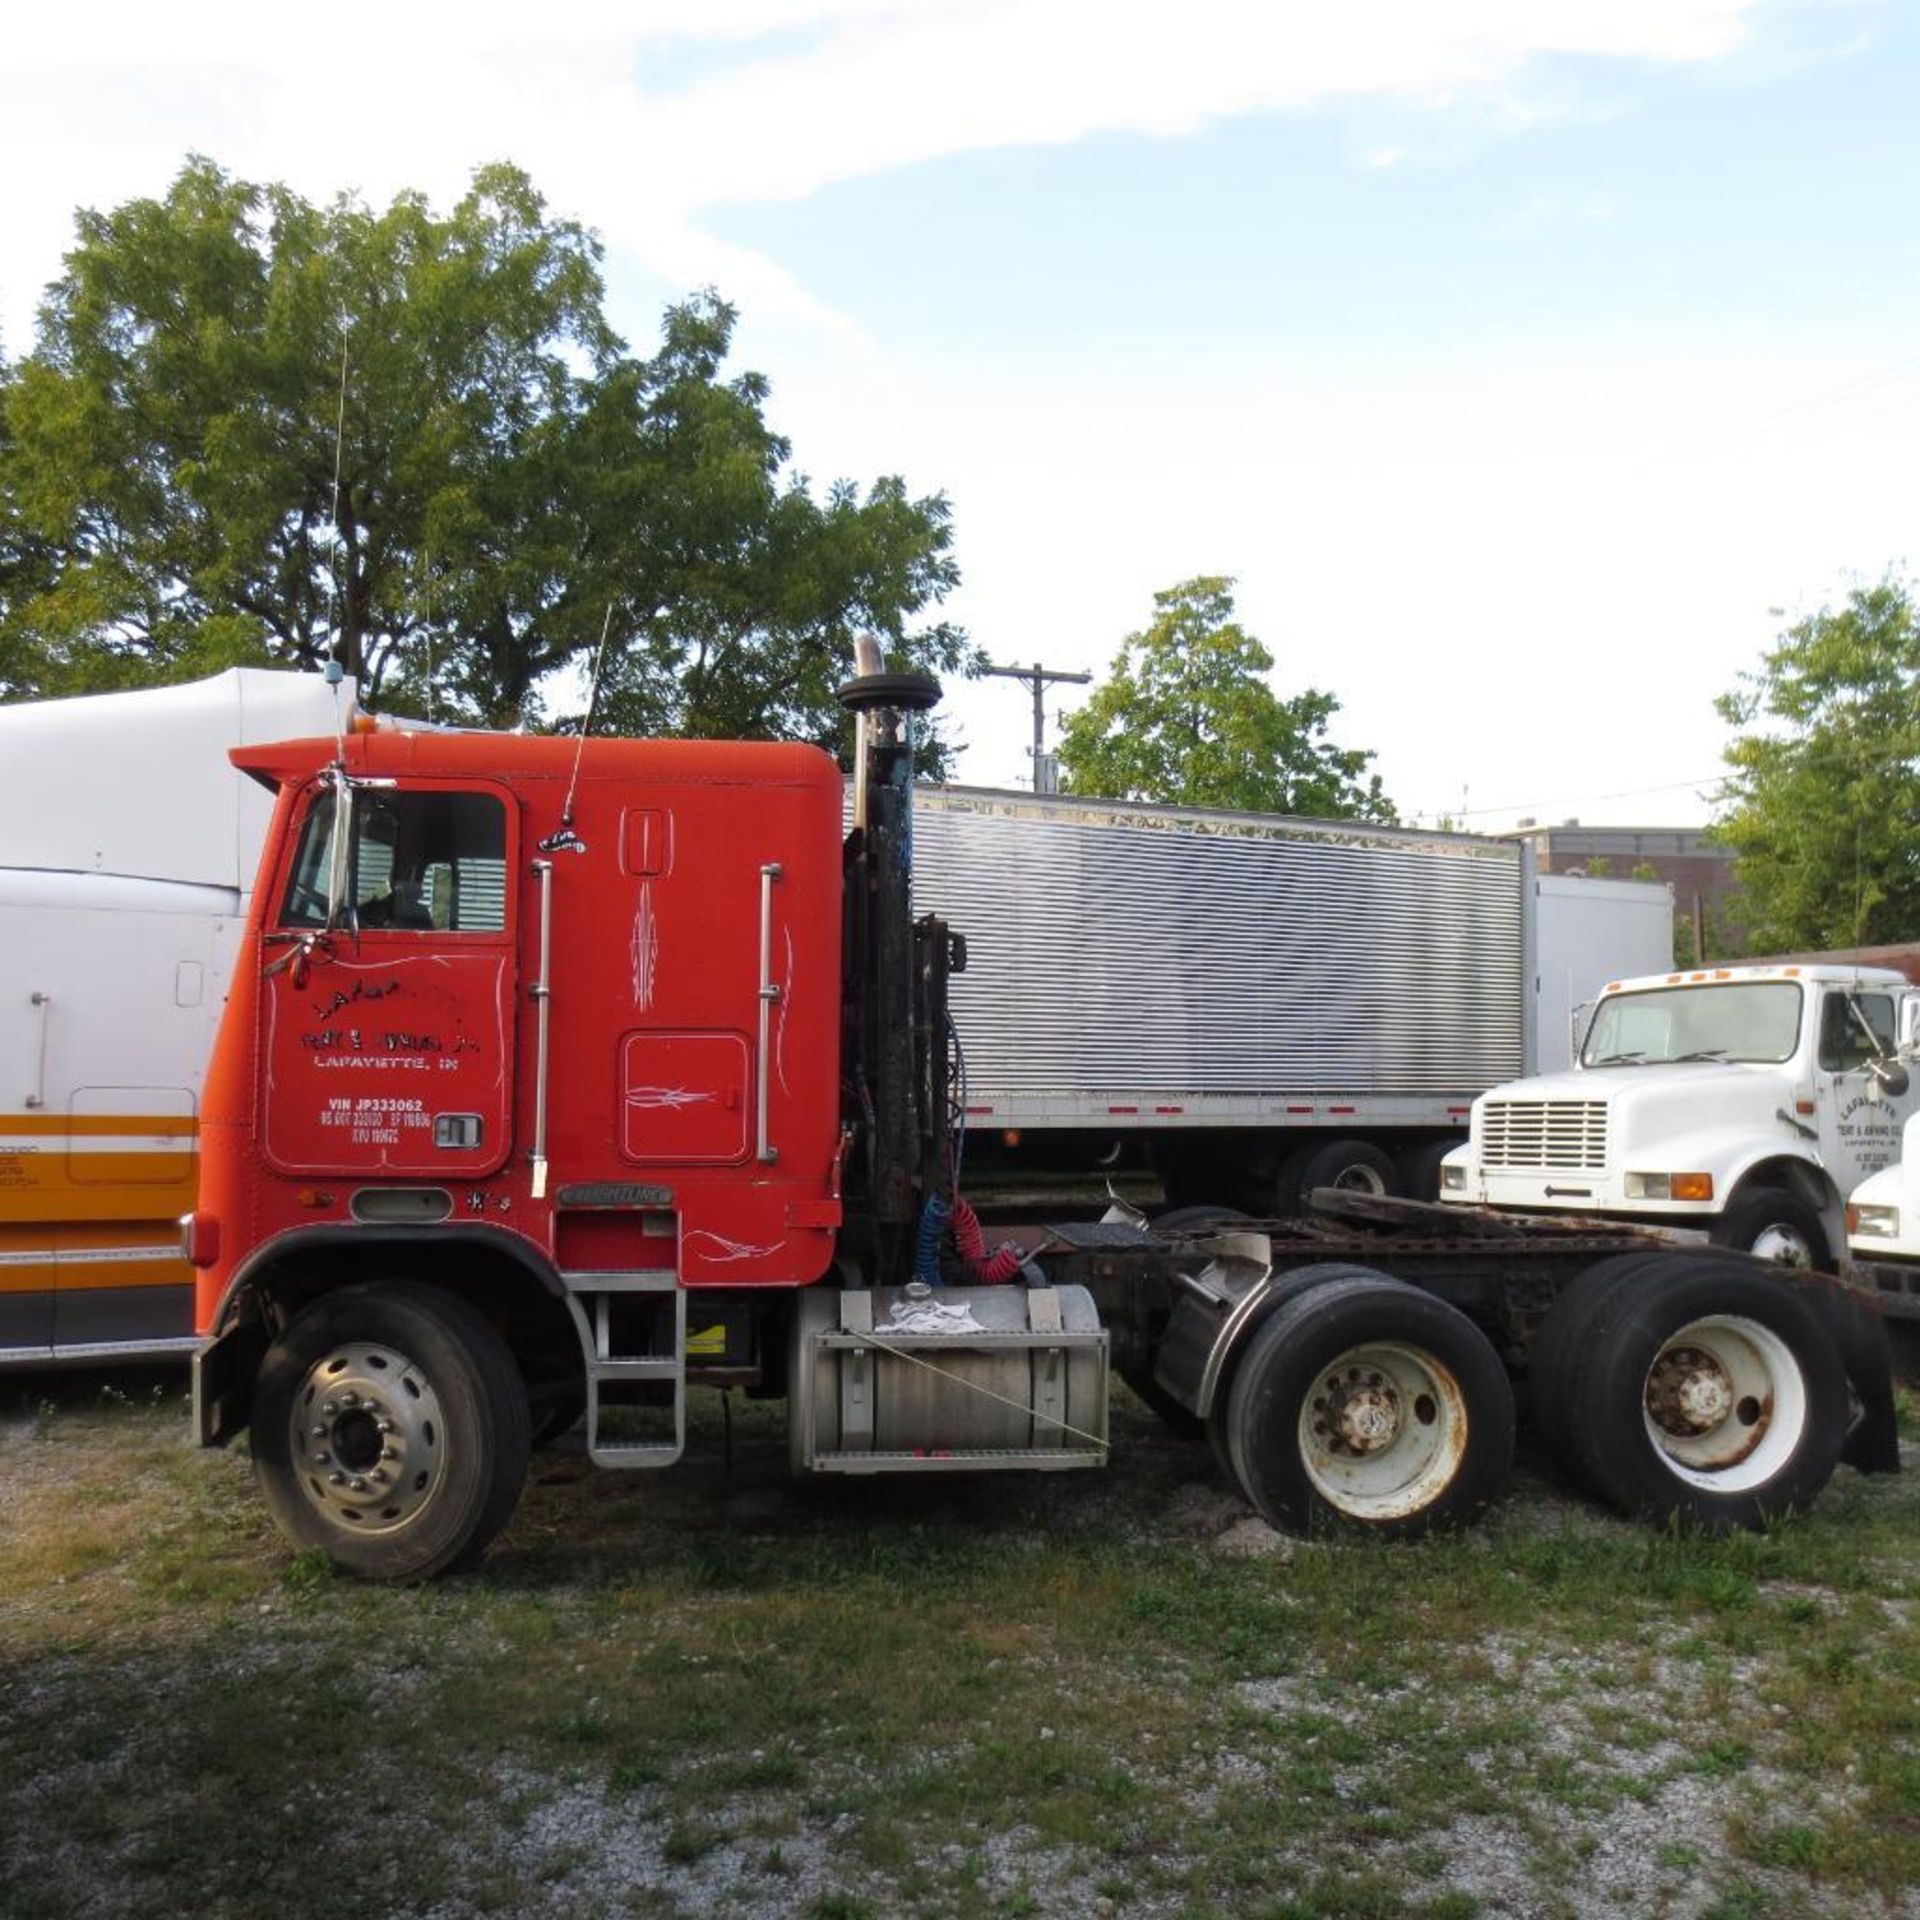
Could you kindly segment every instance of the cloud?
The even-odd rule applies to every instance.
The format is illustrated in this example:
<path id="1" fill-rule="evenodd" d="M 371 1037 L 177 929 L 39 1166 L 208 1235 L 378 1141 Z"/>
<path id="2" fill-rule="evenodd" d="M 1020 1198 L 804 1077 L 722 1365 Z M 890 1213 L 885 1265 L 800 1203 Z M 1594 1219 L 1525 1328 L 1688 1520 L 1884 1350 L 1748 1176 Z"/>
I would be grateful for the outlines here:
<path id="1" fill-rule="evenodd" d="M 11 187 L 0 216 L 0 320 L 15 339 L 35 285 L 53 276 L 75 203 L 101 205 L 161 189 L 189 148 L 322 199 L 347 186 L 377 201 L 408 185 L 449 199 L 479 162 L 508 156 L 525 165 L 552 199 L 678 285 L 713 280 L 768 310 L 827 317 L 779 264 L 720 242 L 702 218 L 719 207 L 801 199 L 835 183 L 974 151 L 1071 143 L 1104 132 L 1175 138 L 1233 117 L 1370 97 L 1430 108 L 1507 99 L 1530 64 L 1547 56 L 1698 63 L 1741 47 L 1758 0 L 1304 0 L 1254 7 L 1241 0 L 1189 0 L 1179 8 L 1086 0 L 566 0 L 535 9 L 484 0 L 451 19 L 441 8 L 344 7 L 318 18 L 219 0 L 183 10 L 116 3 L 90 10 L 84 34 L 57 14 L 14 25 L 0 91 L 0 143 Z"/>

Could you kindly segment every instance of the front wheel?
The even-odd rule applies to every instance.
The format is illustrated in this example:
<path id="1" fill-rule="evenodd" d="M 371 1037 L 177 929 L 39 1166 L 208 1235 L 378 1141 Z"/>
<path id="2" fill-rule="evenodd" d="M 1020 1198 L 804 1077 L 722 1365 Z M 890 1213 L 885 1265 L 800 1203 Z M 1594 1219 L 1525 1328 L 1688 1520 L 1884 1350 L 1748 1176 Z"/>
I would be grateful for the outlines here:
<path id="1" fill-rule="evenodd" d="M 1411 1537 L 1476 1519 L 1502 1488 L 1511 1463 L 1515 1418 L 1512 1394 L 1500 1360 L 1482 1332 L 1450 1305 L 1384 1275 L 1363 1272 L 1326 1282 L 1286 1302 L 1260 1327 L 1233 1377 L 1224 1432 L 1234 1475 L 1256 1509 L 1274 1526 L 1297 1533 L 1330 1523 L 1380 1535 Z"/>
<path id="2" fill-rule="evenodd" d="M 1711 1234 L 1717 1244 L 1778 1264 L 1830 1271 L 1833 1257 L 1820 1218 L 1812 1208 L 1780 1187 L 1762 1187 L 1736 1196 Z"/>
<path id="3" fill-rule="evenodd" d="M 319 1547 L 341 1568 L 371 1579 L 421 1581 L 474 1562 L 510 1516 L 525 1476 L 529 1452 L 529 1409 L 523 1381 L 503 1341 L 470 1305 L 437 1287 L 395 1282 L 341 1289 L 312 1303 L 293 1320 L 265 1357 L 256 1390 L 252 1424 L 255 1473 L 277 1525 L 299 1547 Z"/>

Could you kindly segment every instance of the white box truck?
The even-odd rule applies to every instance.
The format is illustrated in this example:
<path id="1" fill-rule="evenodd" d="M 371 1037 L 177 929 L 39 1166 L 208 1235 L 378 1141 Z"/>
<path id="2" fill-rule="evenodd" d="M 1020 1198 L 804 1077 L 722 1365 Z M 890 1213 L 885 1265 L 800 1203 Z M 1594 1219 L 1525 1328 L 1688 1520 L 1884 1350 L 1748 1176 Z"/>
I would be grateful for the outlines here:
<path id="1" fill-rule="evenodd" d="M 967 1126 L 1016 1165 L 1095 1167 L 1150 1162 L 1175 1207 L 1231 1204 L 1260 1215 L 1291 1212 L 1301 1191 L 1322 1185 L 1432 1198 L 1441 1154 L 1461 1137 L 1474 1096 L 1499 1082 L 1568 1063 L 1576 1018 L 1606 981 L 1671 961 L 1671 899 L 1664 885 L 1538 874 L 1523 844 L 1481 837 L 1168 806 L 949 788 L 915 798 L 915 902 L 967 931 L 968 969 L 952 982 L 956 1022 L 964 1035 Z"/>
<path id="2" fill-rule="evenodd" d="M 1831 1269 L 1844 1243 L 1844 1202 L 1860 1182 L 1893 1159 L 1901 1126 L 1920 1101 L 1908 1069 L 1920 1032 L 1920 993 L 1893 969 L 1808 962 L 1712 968 L 1619 980 L 1604 987 L 1575 1070 L 1496 1087 L 1475 1101 L 1469 1140 L 1446 1157 L 1441 1199 L 1531 1213 L 1574 1213 L 1705 1231 L 1721 1244 L 1798 1264 Z"/>

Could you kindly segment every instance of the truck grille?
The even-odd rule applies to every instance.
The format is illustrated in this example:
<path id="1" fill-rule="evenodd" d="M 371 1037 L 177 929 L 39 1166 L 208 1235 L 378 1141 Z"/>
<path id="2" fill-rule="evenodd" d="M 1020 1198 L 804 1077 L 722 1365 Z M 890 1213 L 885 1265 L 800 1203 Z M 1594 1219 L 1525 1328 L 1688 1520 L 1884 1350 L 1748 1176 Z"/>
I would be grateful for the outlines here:
<path id="1" fill-rule="evenodd" d="M 1607 1104 L 1603 1101 L 1488 1101 L 1482 1111 L 1481 1163 L 1488 1168 L 1521 1168 L 1563 1171 L 1604 1172 L 1607 1162 Z"/>

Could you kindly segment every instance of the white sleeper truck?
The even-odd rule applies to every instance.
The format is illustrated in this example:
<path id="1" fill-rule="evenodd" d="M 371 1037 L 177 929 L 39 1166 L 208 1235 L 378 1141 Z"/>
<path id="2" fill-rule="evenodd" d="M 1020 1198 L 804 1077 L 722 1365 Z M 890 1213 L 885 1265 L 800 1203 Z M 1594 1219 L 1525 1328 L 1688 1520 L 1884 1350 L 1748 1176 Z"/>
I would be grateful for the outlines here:
<path id="1" fill-rule="evenodd" d="M 1714 968 L 1620 981 L 1605 986 L 1574 1070 L 1498 1086 L 1474 1101 L 1468 1142 L 1447 1156 L 1441 1175 L 1441 1199 L 1536 1214 L 1567 1213 L 1702 1230 L 1720 1244 L 1796 1264 L 1831 1269 L 1844 1245 L 1844 1203 L 1861 1181 L 1895 1159 L 1901 1127 L 1918 1102 L 1907 1067 L 1920 1043 L 1920 992 L 1893 970 L 1819 963 Z"/>
<path id="2" fill-rule="evenodd" d="M 191 685 L 0 707 L 0 1368 L 183 1357 L 193 1349 L 192 1272 L 179 1247 L 178 1218 L 194 1204 L 202 1081 L 272 800 L 227 761 L 229 747 L 334 729 L 337 695 L 320 676 L 237 668 Z"/>

